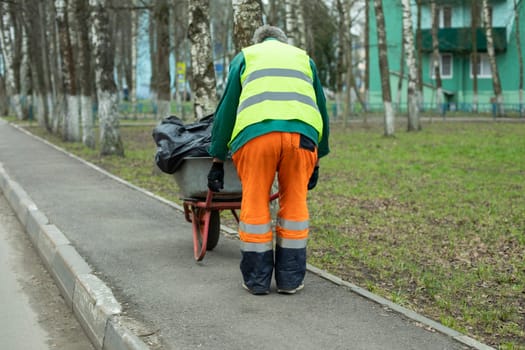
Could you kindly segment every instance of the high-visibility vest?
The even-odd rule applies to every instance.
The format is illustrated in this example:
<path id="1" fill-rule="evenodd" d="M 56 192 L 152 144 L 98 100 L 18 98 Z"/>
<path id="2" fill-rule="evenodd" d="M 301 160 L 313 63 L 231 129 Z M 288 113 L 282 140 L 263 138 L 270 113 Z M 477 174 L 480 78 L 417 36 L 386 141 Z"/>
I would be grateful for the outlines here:
<path id="1" fill-rule="evenodd" d="M 237 110 L 237 115 L 230 142 L 247 126 L 266 120 L 300 120 L 310 125 L 316 129 L 321 141 L 323 125 L 322 118 L 319 111 L 313 86 L 313 74 L 308 56 L 305 51 L 290 45 L 274 40 L 267 40 L 261 43 L 242 49 L 245 60 L 245 69 L 241 76 L 241 83 L 242 87 Z"/>

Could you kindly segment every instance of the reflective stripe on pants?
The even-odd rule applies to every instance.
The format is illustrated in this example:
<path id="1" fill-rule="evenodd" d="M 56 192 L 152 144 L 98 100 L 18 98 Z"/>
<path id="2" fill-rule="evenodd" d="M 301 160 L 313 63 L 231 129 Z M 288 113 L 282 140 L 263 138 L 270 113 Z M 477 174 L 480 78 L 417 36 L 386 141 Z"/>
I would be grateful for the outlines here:
<path id="1" fill-rule="evenodd" d="M 273 268 L 273 260 L 271 218 L 269 204 L 269 196 L 276 172 L 278 172 L 279 192 L 279 210 L 276 230 L 277 240 L 277 250 L 275 258 L 275 273 L 278 287 L 287 289 L 297 287 L 304 277 L 306 269 L 306 242 L 308 235 L 307 185 L 317 159 L 317 152 L 300 147 L 301 134 L 293 133 L 273 132 L 250 140 L 232 156 L 243 188 L 240 216 L 239 234 L 241 241 L 241 269 L 245 283 L 250 289 L 269 290 Z"/>

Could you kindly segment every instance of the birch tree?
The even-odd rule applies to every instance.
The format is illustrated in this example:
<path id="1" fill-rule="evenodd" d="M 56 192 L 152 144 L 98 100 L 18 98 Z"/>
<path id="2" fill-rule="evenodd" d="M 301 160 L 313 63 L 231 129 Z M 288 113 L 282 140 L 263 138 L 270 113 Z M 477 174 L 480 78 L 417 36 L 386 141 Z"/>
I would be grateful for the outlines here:
<path id="1" fill-rule="evenodd" d="M 154 12 L 155 10 L 155 19 L 156 23 L 155 27 L 156 31 L 156 40 L 157 46 L 156 55 L 157 77 L 156 88 L 157 94 L 158 118 L 164 118 L 170 115 L 171 92 L 170 85 L 171 82 L 169 61 L 170 49 L 169 24 L 169 17 L 170 11 L 167 0 L 160 0 L 156 2 Z"/>
<path id="2" fill-rule="evenodd" d="M 89 20 L 88 16 L 89 12 L 89 5 L 88 0 L 75 0 L 75 19 L 78 24 L 78 60 L 80 99 L 80 114 L 82 134 L 82 143 L 90 148 L 95 148 L 95 140 L 93 114 L 93 85 L 92 87 L 93 75 L 90 58 L 91 56 L 91 50 L 89 42 Z"/>
<path id="3" fill-rule="evenodd" d="M 497 66 L 495 53 L 493 33 L 492 26 L 492 19 L 491 10 L 489 6 L 488 0 L 482 0 L 483 17 L 483 22 L 486 34 L 488 59 L 490 63 L 492 74 L 492 78 L 493 88 L 495 96 L 496 110 L 496 115 L 494 116 L 500 117 L 504 116 L 503 96 L 499 71 Z"/>
<path id="4" fill-rule="evenodd" d="M 432 57 L 434 78 L 436 83 L 436 105 L 439 111 L 445 116 L 444 108 L 442 105 L 442 98 L 443 94 L 442 89 L 442 84 L 440 66 L 440 58 L 439 47 L 438 34 L 439 16 L 436 5 L 435 0 L 431 1 L 432 30 L 431 28 L 432 36 L 432 41 L 433 53 Z"/>
<path id="5" fill-rule="evenodd" d="M 72 39 L 74 40 L 76 33 L 70 36 L 70 30 L 68 14 L 68 2 L 64 0 L 55 0 L 56 14 L 56 20 L 59 38 L 59 48 L 60 52 L 63 82 L 65 89 L 66 107 L 61 131 L 63 139 L 69 141 L 80 141 L 80 127 L 79 104 L 79 99 L 77 93 L 77 83 L 73 50 Z"/>
<path id="6" fill-rule="evenodd" d="M 370 0 L 365 0 L 365 19 L 364 38 L 365 56 L 364 61 L 365 59 L 365 68 L 363 80 L 364 80 L 364 92 L 365 108 L 365 112 L 369 112 L 368 111 L 369 107 L 369 100 L 370 68 Z M 367 124 L 367 113 L 364 113 L 364 123 Z"/>
<path id="7" fill-rule="evenodd" d="M 376 18 L 376 22 L 378 46 L 379 65 L 380 71 L 382 92 L 384 108 L 384 136 L 394 136 L 394 121 L 395 117 L 394 110 L 392 106 L 391 90 L 390 86 L 389 67 L 387 49 L 387 37 L 385 27 L 385 23 L 382 0 L 374 0 L 374 6 Z"/>
<path id="8" fill-rule="evenodd" d="M 46 64 L 43 59 L 47 56 L 44 53 L 45 47 L 42 41 L 43 23 L 44 16 L 42 2 L 35 6 L 27 0 L 23 0 L 22 5 L 25 28 L 27 34 L 29 59 L 31 67 L 33 94 L 33 103 L 36 108 L 36 119 L 40 127 L 49 130 L 47 96 L 45 77 L 46 73 Z"/>
<path id="9" fill-rule="evenodd" d="M 252 44 L 252 40 L 253 34 L 257 28 L 263 24 L 262 15 L 263 13 L 262 8 L 262 4 L 260 0 L 232 0 L 233 14 L 233 20 L 234 24 L 233 29 L 233 35 L 235 47 L 237 52 Z"/>
<path id="10" fill-rule="evenodd" d="M 522 49 L 521 36 L 520 32 L 521 30 L 519 10 L 517 0 L 514 0 L 514 17 L 515 15 L 516 45 L 518 54 L 519 74 L 519 111 L 520 117 L 523 117 L 523 113 L 525 112 L 524 99 L 524 59 Z"/>
<path id="11" fill-rule="evenodd" d="M 194 96 L 194 114 L 195 120 L 199 120 L 208 115 L 212 114 L 215 110 L 217 104 L 216 91 L 216 83 L 212 52 L 212 47 L 209 23 L 209 0 L 192 0 L 189 5 L 189 18 L 188 37 L 191 43 L 191 52 L 192 83 L 192 88 Z"/>
<path id="12" fill-rule="evenodd" d="M 418 102 L 420 111 L 424 109 L 424 104 L 423 77 L 423 66 L 422 62 L 423 56 L 422 47 L 423 49 L 422 26 L 422 0 L 416 0 L 417 12 L 417 26 L 416 33 L 417 31 L 416 39 L 417 61 L 417 80 Z"/>
<path id="13" fill-rule="evenodd" d="M 122 141 L 120 135 L 118 115 L 118 94 L 114 78 L 114 52 L 113 43 L 110 39 L 109 24 L 109 16 L 107 10 L 107 0 L 88 0 L 91 7 L 91 35 L 95 60 L 95 78 L 98 101 L 98 114 L 100 133 L 100 155 L 115 155 L 124 156 L 124 150 Z"/>
<path id="14" fill-rule="evenodd" d="M 286 18 L 286 31 L 288 38 L 288 43 L 303 49 L 305 49 L 306 44 L 305 31 L 304 11 L 303 2 L 302 0 L 285 0 Z"/>
<path id="15" fill-rule="evenodd" d="M 408 131 L 417 131 L 421 129 L 421 126 L 419 120 L 419 102 L 417 86 L 417 62 L 415 58 L 415 48 L 412 21 L 411 0 L 402 0 L 403 10 L 403 33 L 407 67 L 408 67 L 408 85 L 407 89 L 408 117 Z"/>
<path id="16" fill-rule="evenodd" d="M 137 54 L 138 46 L 137 48 L 138 37 L 138 33 L 139 19 L 138 10 L 131 10 L 131 38 L 130 42 L 131 48 L 130 47 L 131 53 L 130 61 L 131 67 L 131 73 L 129 85 L 129 91 L 132 108 L 135 110 L 137 103 Z M 135 2 L 136 1 L 132 0 L 132 5 L 135 6 Z"/>
<path id="17" fill-rule="evenodd" d="M 335 106 L 336 108 L 336 119 L 343 119 L 343 110 L 342 106 L 343 100 L 344 76 L 346 70 L 345 63 L 345 56 L 346 50 L 344 37 L 347 29 L 345 23 L 345 13 L 343 5 L 343 0 L 337 0 L 335 4 L 337 12 L 338 41 L 337 53 L 336 76 Z"/>
<path id="18" fill-rule="evenodd" d="M 188 73 L 187 75 L 186 63 L 188 59 L 188 54 L 187 50 L 188 42 L 187 36 L 188 32 L 188 22 L 186 16 L 188 10 L 189 2 L 184 0 L 182 1 L 176 1 L 173 13 L 173 23 L 174 49 L 175 61 L 181 64 L 181 72 L 177 72 L 175 82 L 177 90 L 176 97 L 177 113 L 184 121 L 186 112 L 183 106 L 182 101 L 186 99 L 186 84 Z"/>
<path id="19" fill-rule="evenodd" d="M 60 63 L 60 54 L 58 34 L 56 23 L 56 15 L 55 2 L 51 0 L 45 3 L 47 6 L 45 26 L 46 30 L 45 37 L 49 38 L 48 45 L 49 66 L 50 72 L 49 81 L 52 87 L 52 93 L 48 93 L 48 103 L 50 107 L 50 119 L 51 129 L 54 134 L 60 134 L 63 129 L 62 123 L 65 119 L 66 107 L 65 89 L 61 72 Z"/>
<path id="20" fill-rule="evenodd" d="M 0 12 L 1 16 L 0 23 L 0 35 L 5 74 L 5 83 L 7 95 L 10 103 L 9 103 L 18 119 L 23 119 L 23 116 L 19 91 L 19 82 L 17 74 L 19 71 L 19 66 L 15 51 L 15 43 L 17 40 L 14 35 L 14 25 L 11 8 L 11 4 L 7 2 L 0 2 Z"/>
<path id="21" fill-rule="evenodd" d="M 478 95 L 478 71 L 479 61 L 477 37 L 477 32 L 479 24 L 478 22 L 479 18 L 479 12 L 478 1 L 472 1 L 471 6 L 471 37 L 473 50 L 471 55 L 472 61 L 473 73 L 472 71 L 473 87 L 473 95 L 472 99 L 473 111 L 476 112 L 478 111 L 479 96 Z"/>
<path id="22" fill-rule="evenodd" d="M 405 53 L 406 45 L 403 43 L 401 46 L 400 64 L 399 67 L 399 76 L 397 88 L 396 102 L 395 105 L 399 113 L 401 110 L 401 106 L 402 94 L 405 77 L 404 78 L 405 73 L 404 69 L 406 64 L 405 59 Z M 403 39 L 404 33 L 404 27 L 402 27 L 401 30 L 401 36 Z"/>

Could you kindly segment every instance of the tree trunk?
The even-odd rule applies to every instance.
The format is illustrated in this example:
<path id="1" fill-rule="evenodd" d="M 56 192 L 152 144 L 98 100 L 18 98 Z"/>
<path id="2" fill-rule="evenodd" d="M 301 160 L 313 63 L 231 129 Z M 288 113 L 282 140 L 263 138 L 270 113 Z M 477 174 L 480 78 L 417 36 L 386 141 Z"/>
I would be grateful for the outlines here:
<path id="1" fill-rule="evenodd" d="M 353 107 L 352 90 L 355 86 L 355 80 L 353 72 L 353 38 L 349 28 L 352 28 L 352 17 L 351 13 L 353 2 L 352 0 L 345 0 L 344 15 L 344 22 L 348 29 L 345 34 L 345 45 L 346 49 L 345 52 L 346 66 L 345 83 L 346 87 L 345 102 L 345 106 L 343 114 L 344 115 L 343 122 L 343 127 L 346 128 L 348 120 L 353 112 Z M 357 97 L 357 90 L 355 92 Z"/>
<path id="2" fill-rule="evenodd" d="M 134 114 L 136 113 L 137 97 L 137 54 L 138 46 L 137 48 L 139 17 L 138 10 L 131 10 L 131 40 L 130 44 L 131 56 L 130 58 L 131 62 L 131 72 L 130 81 L 128 86 L 130 97 L 131 104 Z M 134 1 L 131 2 L 134 4 Z"/>
<path id="3" fill-rule="evenodd" d="M 473 50 L 472 53 L 472 64 L 473 70 L 472 74 L 473 84 L 473 93 L 472 108 L 473 112 L 477 112 L 478 110 L 479 97 L 478 96 L 478 73 L 477 71 L 479 62 L 477 38 L 477 30 L 479 25 L 478 20 L 479 12 L 478 1 L 472 1 L 471 6 L 471 37 Z"/>
<path id="4" fill-rule="evenodd" d="M 422 129 L 419 121 L 419 100 L 417 90 L 417 62 L 415 56 L 415 49 L 412 22 L 411 1 L 409 0 L 402 0 L 403 10 L 403 28 L 406 57 L 406 61 L 408 68 L 408 89 L 407 93 L 408 111 L 408 124 L 407 131 L 418 131 Z"/>
<path id="5" fill-rule="evenodd" d="M 442 104 L 442 84 L 440 70 L 440 56 L 439 52 L 438 29 L 439 21 L 437 7 L 435 1 L 432 1 L 431 5 L 432 21 L 432 36 L 433 58 L 433 70 L 435 78 L 436 86 L 436 102 L 437 110 L 445 117 L 445 110 Z"/>
<path id="6" fill-rule="evenodd" d="M 68 3 L 64 0 L 56 0 L 55 3 L 57 14 L 56 18 L 59 38 L 59 44 L 60 54 L 62 61 L 62 74 L 66 97 L 66 108 L 65 119 L 62 125 L 62 136 L 65 141 L 81 141 L 80 134 L 79 100 L 77 95 L 76 76 L 72 40 L 76 35 L 74 31 L 70 35 L 70 31 L 68 11 Z"/>
<path id="7" fill-rule="evenodd" d="M 518 54 L 519 70 L 519 113 L 520 117 L 523 117 L 525 112 L 524 99 L 524 61 L 522 49 L 521 37 L 520 30 L 521 32 L 519 9 L 518 5 L 516 0 L 514 0 L 515 29 L 516 31 L 516 45 Z M 523 7 L 523 2 L 519 4 Z"/>
<path id="8" fill-rule="evenodd" d="M 113 43 L 110 39 L 111 35 L 109 31 L 109 18 L 106 6 L 106 0 L 89 0 L 91 11 L 91 22 L 94 29 L 90 32 L 93 34 L 92 39 L 95 61 L 96 84 L 98 101 L 98 114 L 100 133 L 100 155 L 113 155 L 124 156 L 124 150 L 122 141 L 120 135 L 118 113 L 118 95 L 114 78 L 114 50 Z"/>
<path id="9" fill-rule="evenodd" d="M 80 93 L 80 115 L 82 131 L 82 140 L 83 144 L 90 148 L 95 149 L 95 140 L 93 114 L 93 87 L 92 82 L 94 78 L 91 63 L 91 49 L 89 43 L 89 36 L 88 32 L 89 28 L 88 21 L 89 7 L 88 0 L 75 0 L 76 4 L 75 9 L 75 19 L 78 24 L 79 31 L 78 56 L 79 83 Z"/>
<path id="10" fill-rule="evenodd" d="M 396 110 L 397 112 L 401 112 L 401 108 L 402 92 L 403 85 L 405 72 L 404 69 L 406 64 L 405 59 L 405 55 L 406 46 L 404 42 L 404 27 L 402 27 L 401 34 L 402 39 L 403 37 L 403 42 L 401 46 L 400 64 L 399 71 L 399 76 L 397 88 L 396 102 L 395 104 Z"/>
<path id="11" fill-rule="evenodd" d="M 370 65 L 370 4 L 370 0 L 365 0 L 365 24 L 364 33 L 365 61 L 364 84 L 364 92 L 365 108 L 365 112 L 369 111 L 369 103 Z M 364 122 L 367 125 L 367 113 L 365 113 Z"/>
<path id="12" fill-rule="evenodd" d="M 495 96 L 496 112 L 494 116 L 501 117 L 505 115 L 503 101 L 503 97 L 501 83 L 498 69 L 496 61 L 494 45 L 492 26 L 492 20 L 488 3 L 488 0 L 482 0 L 483 12 L 483 20 L 486 33 L 487 45 L 487 51 L 492 73 L 493 88 Z"/>
<path id="13" fill-rule="evenodd" d="M 156 23 L 155 27 L 157 32 L 156 38 L 157 46 L 156 54 L 157 78 L 157 85 L 156 89 L 157 93 L 158 118 L 167 118 L 170 114 L 171 93 L 170 86 L 171 81 L 170 74 L 169 58 L 170 52 L 169 21 L 169 16 L 170 12 L 167 0 L 161 0 L 156 2 L 155 11 L 155 19 Z"/>
<path id="14" fill-rule="evenodd" d="M 66 109 L 65 102 L 65 90 L 61 75 L 59 62 L 60 58 L 58 32 L 56 26 L 56 11 L 53 0 L 51 0 L 47 3 L 49 7 L 46 18 L 46 38 L 49 38 L 49 59 L 50 75 L 49 79 L 52 87 L 53 93 L 48 95 L 48 99 L 50 107 L 50 120 L 52 132 L 55 134 L 60 134 L 60 132 L 63 128 L 62 123 L 65 118 Z"/>
<path id="15" fill-rule="evenodd" d="M 33 82 L 31 76 L 33 70 L 30 63 L 29 51 L 28 34 L 26 28 L 21 24 L 24 22 L 22 18 L 18 18 L 17 22 L 20 22 L 17 24 L 22 40 L 21 44 L 20 69 L 20 90 L 22 114 L 22 119 L 26 120 L 30 118 L 34 118 L 33 111 L 34 111 L 32 98 L 33 92 Z M 23 16 L 22 11 L 19 11 L 19 16 Z"/>
<path id="16" fill-rule="evenodd" d="M 285 0 L 286 18 L 286 31 L 288 38 L 288 43 L 295 46 L 305 49 L 305 30 L 304 17 L 303 4 L 302 0 Z"/>
<path id="17" fill-rule="evenodd" d="M 416 0 L 417 10 L 417 34 L 416 38 L 417 60 L 417 85 L 418 85 L 417 89 L 419 110 L 421 111 L 425 109 L 424 93 L 423 88 L 423 72 L 422 65 L 423 67 L 422 60 L 423 56 L 422 47 L 423 47 L 422 40 L 422 33 L 421 29 L 422 15 L 421 13 L 422 9 L 422 0 Z"/>
<path id="18" fill-rule="evenodd" d="M 175 82 L 177 91 L 176 97 L 177 111 L 178 115 L 184 120 L 186 119 L 186 113 L 183 104 L 187 97 L 186 87 L 188 75 L 187 72 L 188 70 L 186 65 L 188 53 L 187 25 L 188 23 L 186 15 L 188 12 L 189 1 L 179 1 L 175 3 L 175 8 L 173 12 L 174 34 L 174 46 L 175 56 L 177 64 L 180 64 L 180 70 L 177 69 Z"/>
<path id="19" fill-rule="evenodd" d="M 233 21 L 234 25 L 233 30 L 233 38 L 236 51 L 239 51 L 252 44 L 252 38 L 255 30 L 263 24 L 262 15 L 262 3 L 258 0 L 232 0 L 233 12 Z"/>
<path id="20" fill-rule="evenodd" d="M 215 110 L 217 104 L 216 91 L 216 83 L 212 52 L 212 48 L 211 37 L 209 29 L 209 0 L 192 0 L 189 5 L 189 19 L 188 36 L 191 43 L 191 56 L 192 72 L 193 76 L 192 81 L 192 88 L 194 96 L 194 116 L 195 120 L 199 120 L 208 115 L 212 114 Z"/>
<path id="21" fill-rule="evenodd" d="M 346 49 L 345 44 L 345 35 L 347 31 L 345 27 L 345 16 L 343 4 L 343 0 L 337 0 L 335 5 L 337 10 L 337 20 L 338 40 L 336 72 L 336 88 L 335 95 L 336 119 L 340 120 L 344 119 L 343 113 L 344 79 L 346 71 L 345 60 Z"/>
<path id="22" fill-rule="evenodd" d="M 14 44 L 17 39 L 14 36 L 14 26 L 10 4 L 6 2 L 0 2 L 0 12 L 2 16 L 0 23 L 1 27 L 0 33 L 1 45 L 5 75 L 5 83 L 7 95 L 9 101 L 9 105 L 12 109 L 18 119 L 22 119 L 22 115 L 19 92 L 17 86 L 17 79 L 16 72 L 19 67 L 16 67 L 15 49 Z"/>
<path id="23" fill-rule="evenodd" d="M 157 92 L 156 90 L 157 86 L 157 82 L 158 68 L 156 63 L 157 51 L 157 43 L 155 38 L 156 28 L 155 29 L 156 22 L 154 18 L 154 14 L 151 10 L 148 18 L 149 26 L 149 48 L 151 68 L 150 89 L 150 99 L 156 102 L 157 98 Z"/>
<path id="24" fill-rule="evenodd" d="M 382 0 L 374 0 L 374 4 L 376 19 L 378 46 L 379 63 L 384 109 L 384 136 L 394 136 L 394 127 L 395 114 L 392 105 L 389 71 L 387 44 L 387 37 L 385 28 L 385 24 Z"/>
<path id="25" fill-rule="evenodd" d="M 48 113 L 46 94 L 47 96 L 45 81 L 45 70 L 46 64 L 44 64 L 43 43 L 41 39 L 43 28 L 42 18 L 44 13 L 42 3 L 35 7 L 28 0 L 24 0 L 22 5 L 24 18 L 25 28 L 28 38 L 28 45 L 33 85 L 33 98 L 35 109 L 33 112 L 40 127 L 49 130 L 48 119 L 47 121 Z"/>
<path id="26" fill-rule="evenodd" d="M 1 73 L 0 76 L 0 116 L 7 116 L 9 113 L 8 107 L 9 103 L 8 104 L 8 99 L 5 87 L 5 81 L 4 77 Z"/>

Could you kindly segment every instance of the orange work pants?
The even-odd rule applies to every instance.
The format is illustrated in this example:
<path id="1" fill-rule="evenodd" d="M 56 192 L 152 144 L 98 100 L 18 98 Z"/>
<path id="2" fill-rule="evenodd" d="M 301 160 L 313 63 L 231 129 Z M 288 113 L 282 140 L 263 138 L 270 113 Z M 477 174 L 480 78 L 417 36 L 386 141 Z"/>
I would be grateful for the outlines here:
<path id="1" fill-rule="evenodd" d="M 295 288 L 303 281 L 306 268 L 306 241 L 308 237 L 308 228 L 307 185 L 317 160 L 317 149 L 314 143 L 298 133 L 272 132 L 252 139 L 233 154 L 233 160 L 242 184 L 242 200 L 240 213 L 239 234 L 241 241 L 241 270 L 245 283 L 250 289 L 258 291 L 269 290 L 274 265 L 273 240 L 269 202 L 269 197 L 276 171 L 278 175 L 279 193 L 279 207 L 276 226 L 277 245 L 275 259 L 275 275 L 278 288 L 289 289 Z"/>

